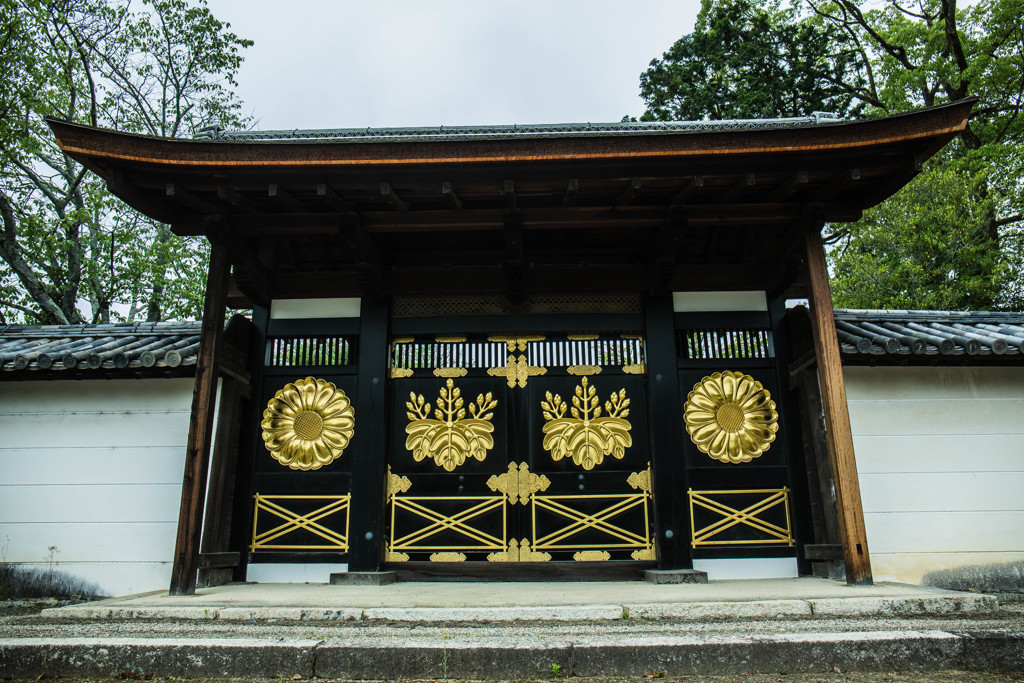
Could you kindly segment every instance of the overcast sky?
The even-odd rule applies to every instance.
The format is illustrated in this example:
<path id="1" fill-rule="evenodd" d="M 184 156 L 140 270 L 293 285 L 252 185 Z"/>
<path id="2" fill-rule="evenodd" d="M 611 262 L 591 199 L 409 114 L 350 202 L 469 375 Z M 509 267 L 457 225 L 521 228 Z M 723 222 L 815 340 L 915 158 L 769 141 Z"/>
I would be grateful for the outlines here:
<path id="1" fill-rule="evenodd" d="M 692 30 L 700 0 L 587 0 L 518 0 L 514 3 L 483 0 L 291 0 L 208 0 L 211 10 L 240 36 L 254 40 L 239 76 L 239 94 L 261 129 L 370 127 L 582 122 L 612 122 L 644 111 L 639 95 L 639 74 L 679 38 Z"/>

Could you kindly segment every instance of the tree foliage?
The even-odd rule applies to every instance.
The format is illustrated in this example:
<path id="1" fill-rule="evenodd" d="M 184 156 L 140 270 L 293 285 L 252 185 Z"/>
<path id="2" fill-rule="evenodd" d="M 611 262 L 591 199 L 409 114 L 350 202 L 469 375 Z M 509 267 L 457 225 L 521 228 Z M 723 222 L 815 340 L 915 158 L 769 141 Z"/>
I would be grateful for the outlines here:
<path id="1" fill-rule="evenodd" d="M 244 126 L 240 102 L 232 92 L 244 49 L 252 43 L 238 37 L 212 15 L 203 0 L 149 0 L 133 5 L 127 0 L 0 0 L 5 19 L 0 40 L 0 63 L 10 75 L 0 90 L 0 219 L 0 322 L 19 319 L 40 323 L 104 322 L 117 318 L 154 320 L 196 316 L 201 310 L 205 252 L 202 243 L 173 236 L 168 227 L 140 216 L 110 194 L 103 182 L 60 152 L 44 120 L 48 117 L 154 135 L 188 136 L 210 122 Z"/>
<path id="2" fill-rule="evenodd" d="M 694 33 L 682 36 L 660 59 L 655 59 L 641 76 L 641 95 L 647 104 L 642 120 L 688 120 L 804 116 L 820 110 L 848 114 L 855 100 L 843 84 L 844 78 L 857 79 L 860 56 L 843 41 L 837 29 L 798 16 L 794 9 L 781 9 L 777 2 L 764 5 L 747 0 L 704 0 Z"/>
<path id="3" fill-rule="evenodd" d="M 753 8 L 743 0 L 706 0 L 696 28 L 641 77 L 641 93 L 647 103 L 646 118 L 702 118 L 799 115 L 818 107 L 848 114 L 880 115 L 972 97 L 979 98 L 965 133 L 927 164 L 922 174 L 894 197 L 869 211 L 857 223 L 828 226 L 835 303 L 839 306 L 909 308 L 987 308 L 1022 307 L 1022 186 L 1024 182 L 1024 58 L 1024 0 L 984 0 L 959 8 L 956 0 L 796 0 L 791 10 Z M 793 51 L 783 37 L 800 36 L 805 52 Z M 700 69 L 699 46 L 715 68 Z M 734 16 L 744 17 L 733 30 L 721 23 Z M 729 98 L 736 105 L 715 105 L 715 99 Z M 774 67 L 749 68 L 764 61 Z M 715 50 L 716 41 L 724 46 L 721 55 Z M 802 61 L 788 55 L 808 54 Z M 790 105 L 804 98 L 803 108 Z"/>

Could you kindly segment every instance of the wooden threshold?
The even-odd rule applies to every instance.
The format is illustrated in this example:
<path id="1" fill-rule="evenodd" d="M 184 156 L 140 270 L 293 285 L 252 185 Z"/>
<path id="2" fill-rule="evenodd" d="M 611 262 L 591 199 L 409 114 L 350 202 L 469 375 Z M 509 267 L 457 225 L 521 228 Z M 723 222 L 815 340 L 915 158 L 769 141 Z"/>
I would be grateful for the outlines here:
<path id="1" fill-rule="evenodd" d="M 384 570 L 397 572 L 398 581 L 410 582 L 415 581 L 516 582 L 625 581 L 644 580 L 644 570 L 656 568 L 656 563 L 648 561 L 609 561 L 605 562 L 527 562 L 523 563 L 487 562 L 414 562 L 384 563 Z"/>

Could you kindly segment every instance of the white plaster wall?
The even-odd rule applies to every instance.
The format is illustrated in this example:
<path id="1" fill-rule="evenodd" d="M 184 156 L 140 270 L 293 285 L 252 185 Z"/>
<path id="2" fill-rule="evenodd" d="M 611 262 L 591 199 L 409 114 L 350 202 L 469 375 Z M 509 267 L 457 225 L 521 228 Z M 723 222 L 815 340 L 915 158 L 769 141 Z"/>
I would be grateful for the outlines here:
<path id="1" fill-rule="evenodd" d="M 845 367 L 844 372 L 873 573 L 876 579 L 919 583 L 932 571 L 1024 561 L 1024 368 L 943 367 L 939 368 Z"/>
<path id="2" fill-rule="evenodd" d="M 0 382 L 0 553 L 7 562 L 45 565 L 53 545 L 58 569 L 98 585 L 104 594 L 115 595 L 166 589 L 169 584 L 193 385 L 192 378 L 171 379 Z"/>

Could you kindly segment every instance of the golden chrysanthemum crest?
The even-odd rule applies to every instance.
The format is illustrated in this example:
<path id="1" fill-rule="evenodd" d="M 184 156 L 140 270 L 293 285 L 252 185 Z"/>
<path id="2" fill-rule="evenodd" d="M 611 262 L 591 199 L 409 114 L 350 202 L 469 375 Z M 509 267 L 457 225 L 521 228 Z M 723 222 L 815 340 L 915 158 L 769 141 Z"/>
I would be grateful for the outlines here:
<path id="1" fill-rule="evenodd" d="M 700 451 L 721 462 L 735 464 L 749 462 L 769 449 L 778 432 L 778 416 L 775 403 L 762 384 L 749 375 L 734 371 L 725 371 L 706 376 L 695 384 L 688 395 L 684 408 L 684 422 L 691 439 Z"/>
<path id="2" fill-rule="evenodd" d="M 345 392 L 326 380 L 307 377 L 285 385 L 267 404 L 261 425 L 263 440 L 272 457 L 281 464 L 295 470 L 315 470 L 329 464 L 342 455 L 354 435 L 354 409 Z"/>

